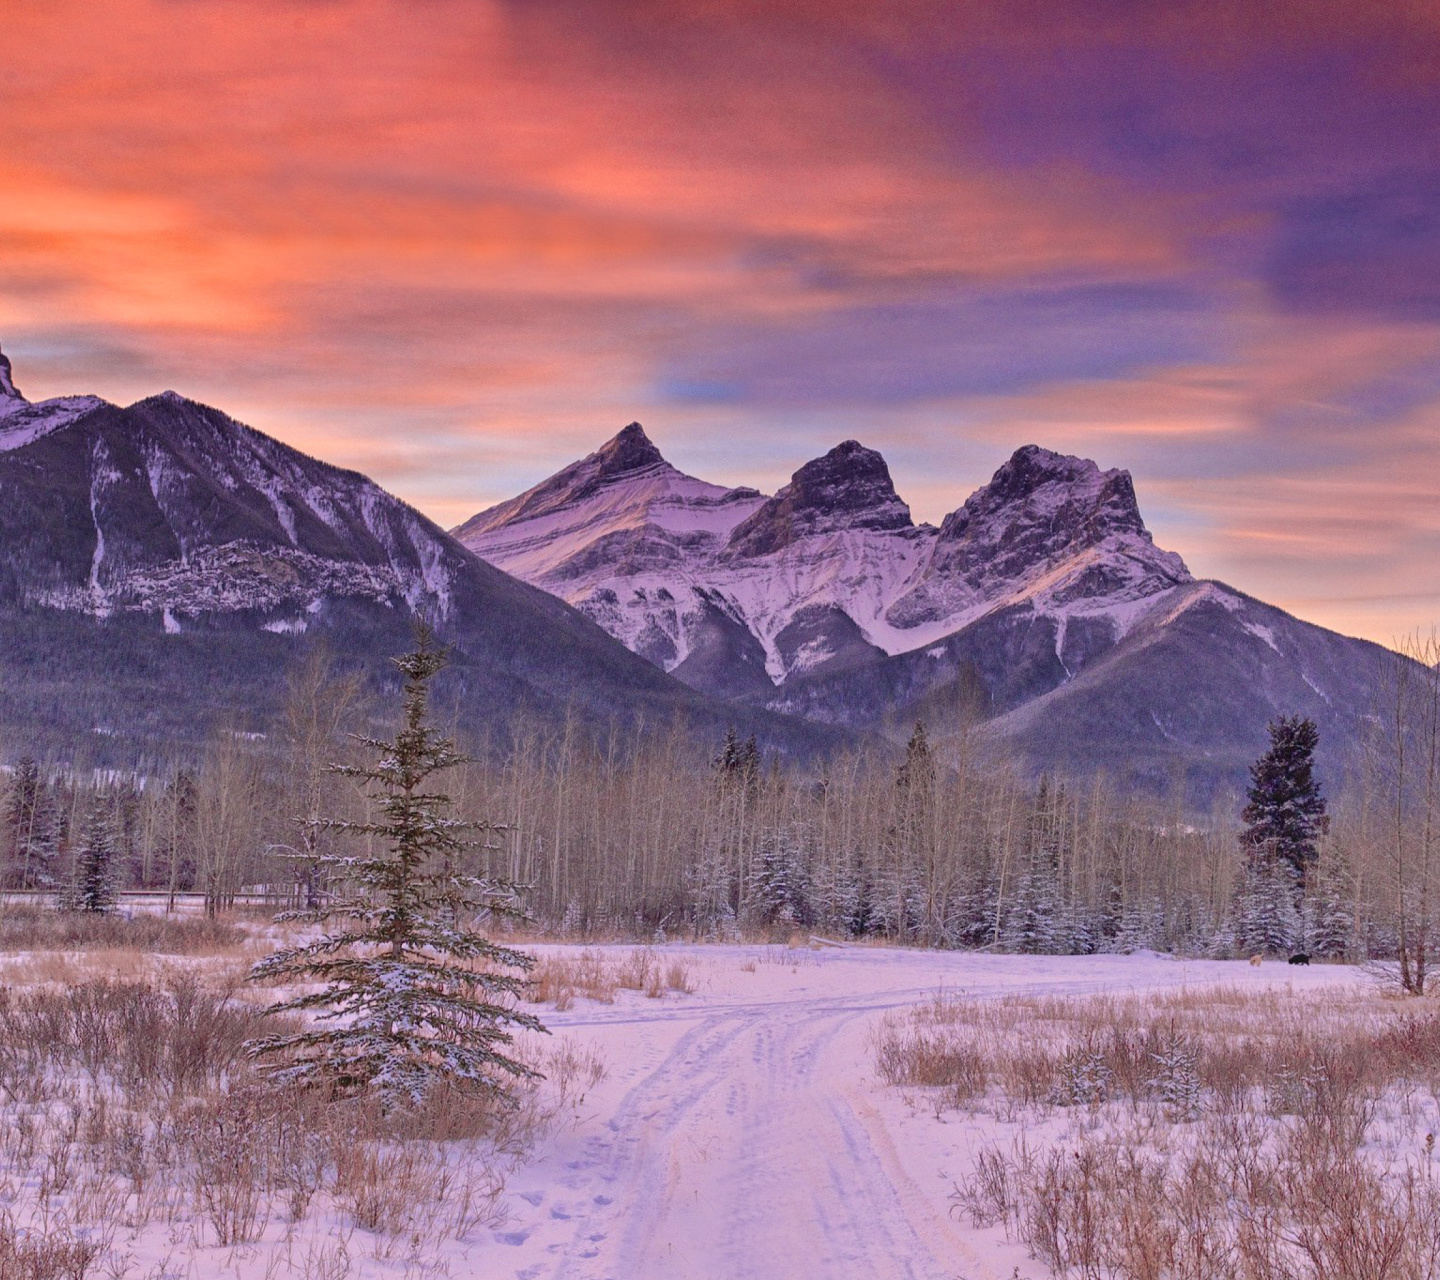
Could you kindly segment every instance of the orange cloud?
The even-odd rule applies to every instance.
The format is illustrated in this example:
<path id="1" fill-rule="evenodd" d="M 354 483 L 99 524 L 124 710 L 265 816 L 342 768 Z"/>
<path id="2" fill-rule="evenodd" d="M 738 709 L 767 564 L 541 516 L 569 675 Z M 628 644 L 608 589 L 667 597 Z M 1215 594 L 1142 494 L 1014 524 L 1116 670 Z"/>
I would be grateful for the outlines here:
<path id="1" fill-rule="evenodd" d="M 793 0 L 509 5 L 498 0 L 238 0 L 224 4 L 142 0 L 17 0 L 6 7 L 6 75 L 0 81 L 0 334 L 29 395 L 95 390 L 122 399 L 167 385 L 209 399 L 312 452 L 368 470 L 448 523 L 520 488 L 642 415 L 679 462 L 735 482 L 778 484 L 807 456 L 853 434 L 886 450 L 917 513 L 938 519 L 1015 446 L 1030 439 L 1133 468 L 1176 549 L 1262 593 L 1338 601 L 1369 573 L 1306 513 L 1324 496 L 1349 546 L 1375 548 L 1423 580 L 1428 528 L 1389 469 L 1425 458 L 1437 324 L 1285 314 L 1266 293 L 1266 239 L 1316 183 L 1366 182 L 1388 130 L 1416 166 L 1436 159 L 1422 126 L 1440 66 L 1434 6 L 1336 0 L 1135 6 L 920 1 L 860 6 Z M 813 408 L 763 399 L 740 366 L 814 331 L 809 358 L 834 335 L 887 392 Z M 1106 360 L 1111 316 L 1083 295 L 1093 285 L 1129 289 L 1131 361 Z M 1053 292 L 1047 337 L 1005 311 L 1006 290 Z M 1163 101 L 1106 69 L 1110 53 L 1137 50 Z M 1398 93 L 1420 124 L 1413 141 L 1367 111 Z M 1171 294 L 1164 320 L 1176 333 L 1146 346 L 1146 289 Z M 901 397 L 917 335 L 931 340 L 923 373 L 940 388 Z M 938 373 L 976 361 L 978 348 L 1001 371 L 948 391 Z M 713 365 L 713 389 L 666 391 L 666 373 Z M 1333 562 L 1321 595 L 1296 590 L 1308 556 Z M 1315 121 L 1329 99 L 1362 123 L 1352 135 Z M 1267 97 L 1311 56 L 1316 85 Z M 766 365 L 770 386 L 812 384 Z M 1392 497 L 1406 533 L 1381 520 Z M 1009 364 L 993 348 L 1032 344 Z M 977 294 L 984 309 L 944 309 Z"/>

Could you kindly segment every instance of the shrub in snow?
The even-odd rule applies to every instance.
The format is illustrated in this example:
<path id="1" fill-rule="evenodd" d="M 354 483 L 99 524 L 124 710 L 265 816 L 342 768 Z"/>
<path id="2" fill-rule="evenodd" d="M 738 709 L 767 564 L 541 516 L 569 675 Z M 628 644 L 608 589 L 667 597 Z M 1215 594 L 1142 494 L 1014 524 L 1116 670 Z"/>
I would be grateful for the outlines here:
<path id="1" fill-rule="evenodd" d="M 1182 1040 L 1177 1039 L 1152 1055 L 1155 1071 L 1151 1082 L 1155 1092 L 1169 1116 L 1174 1120 L 1191 1121 L 1197 1119 L 1200 1115 L 1202 1088 L 1198 1068 L 1198 1057 L 1194 1048 Z"/>
<path id="2" fill-rule="evenodd" d="M 1104 1102 L 1109 1095 L 1115 1077 L 1102 1051 L 1087 1046 L 1070 1049 L 1061 1060 L 1049 1100 L 1053 1106 L 1092 1106 Z"/>
<path id="3" fill-rule="evenodd" d="M 307 923 L 344 922 L 341 927 L 305 944 L 276 952 L 253 967 L 251 978 L 321 986 L 273 1005 L 270 1012 L 302 1012 L 313 1016 L 306 1030 L 255 1041 L 248 1047 L 269 1075 L 281 1081 L 328 1087 L 340 1093 L 376 1090 L 384 1101 L 419 1100 L 439 1081 L 503 1098 L 516 1080 L 536 1074 L 507 1052 L 515 1028 L 545 1030 L 536 1019 L 515 1009 L 532 956 L 492 942 L 467 924 L 476 914 L 518 916 L 514 886 L 503 880 L 465 873 L 460 866 L 464 852 L 478 845 L 469 832 L 496 828 L 448 817 L 449 796 L 425 788 L 431 775 L 464 762 L 451 743 L 426 724 L 429 683 L 446 662 L 427 625 L 417 624 L 417 648 L 395 662 L 404 676 L 404 724 L 393 742 L 363 739 L 378 757 L 371 767 L 333 767 L 373 788 L 379 815 L 373 823 L 322 821 L 326 828 L 369 838 L 371 852 L 351 857 L 327 855 L 318 860 L 326 883 L 349 886 L 349 892 L 312 909 L 285 913 L 278 919 Z"/>

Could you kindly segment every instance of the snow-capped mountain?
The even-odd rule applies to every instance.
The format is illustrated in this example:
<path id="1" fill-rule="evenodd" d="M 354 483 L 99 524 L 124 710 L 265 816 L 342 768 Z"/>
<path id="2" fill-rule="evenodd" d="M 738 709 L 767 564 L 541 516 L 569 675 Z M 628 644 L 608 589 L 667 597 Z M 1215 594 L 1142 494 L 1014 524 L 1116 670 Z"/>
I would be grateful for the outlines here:
<path id="1" fill-rule="evenodd" d="M 1141 520 L 1129 475 L 1031 446 L 1022 449 L 938 529 L 914 523 L 880 454 L 850 440 L 797 470 L 790 483 L 768 500 L 752 489 L 725 489 L 684 475 L 664 461 L 638 424 L 631 424 L 601 449 L 519 497 L 479 514 L 454 532 L 476 554 L 572 603 L 632 649 L 700 689 L 731 695 L 764 693 L 802 676 L 847 669 L 932 644 L 996 609 L 1027 603 L 1037 613 L 1085 628 L 1102 615 L 1119 632 L 1145 601 L 1191 579 L 1180 557 L 1155 547 Z"/>
<path id="2" fill-rule="evenodd" d="M 388 669 L 382 659 L 406 647 L 410 618 L 422 611 L 455 648 L 456 686 L 477 715 L 526 706 L 539 715 L 564 715 L 568 706 L 595 718 L 686 715 L 718 732 L 733 717 L 637 657 L 572 608 L 480 560 L 428 519 L 362 475 L 324 464 L 209 407 L 167 391 L 124 408 L 90 396 L 29 403 L 16 388 L 8 359 L 0 355 L 0 672 L 9 711 L 25 724 L 54 722 L 59 707 L 107 735 L 149 721 L 160 735 L 187 718 L 189 731 L 204 731 L 196 708 L 256 711 L 275 699 L 306 635 L 324 634 L 343 655 Z"/>
<path id="3" fill-rule="evenodd" d="M 706 483 L 670 467 L 636 424 L 548 481 L 472 519 L 452 536 L 363 476 L 319 462 L 208 407 L 168 392 L 123 408 L 88 395 L 29 403 L 0 354 L 0 744 L 68 754 L 85 735 L 102 755 L 118 742 L 163 756 L 203 737 L 220 714 L 266 721 L 283 701 L 287 673 L 318 635 L 342 657 L 380 675 L 409 640 L 409 618 L 423 610 L 455 648 L 449 684 L 461 722 L 505 734 L 517 711 L 547 719 L 689 724 L 717 741 L 727 724 L 799 751 L 879 732 L 898 739 L 922 716 L 936 737 L 983 721 L 983 738 L 1011 743 L 1033 766 L 1080 774 L 1104 766 L 1122 779 L 1166 789 L 1185 776 L 1190 799 L 1241 780 L 1276 713 L 1315 716 L 1325 755 L 1341 766 L 1355 757 L 1389 657 L 1381 648 L 1309 625 L 1220 583 L 1194 581 L 1178 556 L 1153 545 L 1127 473 L 1027 445 L 937 527 L 915 524 L 880 455 L 851 440 L 800 468 L 776 495 Z"/>
<path id="4" fill-rule="evenodd" d="M 1386 658 L 1379 647 L 1314 627 L 1219 583 L 1195 581 L 1178 554 L 1156 547 L 1141 516 L 1130 474 L 1030 445 L 1022 448 L 937 528 L 914 524 L 880 454 L 850 440 L 802 467 L 774 497 L 707 484 L 671 467 L 634 423 L 600 449 L 519 497 L 483 512 L 453 532 L 478 555 L 573 604 L 632 649 L 696 688 L 814 722 L 905 732 L 921 716 L 936 730 L 981 719 L 1041 767 L 1087 769 L 1099 765 L 1161 787 L 1187 771 L 1206 789 L 1243 778 L 1245 763 L 1263 748 L 1267 719 L 1284 712 L 1314 715 L 1336 760 L 1352 759 Z"/>

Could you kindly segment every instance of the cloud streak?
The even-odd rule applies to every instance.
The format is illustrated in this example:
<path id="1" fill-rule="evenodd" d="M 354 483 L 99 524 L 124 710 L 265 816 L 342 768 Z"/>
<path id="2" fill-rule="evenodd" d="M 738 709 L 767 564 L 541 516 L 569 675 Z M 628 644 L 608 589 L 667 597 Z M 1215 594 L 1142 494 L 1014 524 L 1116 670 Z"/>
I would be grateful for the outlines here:
<path id="1" fill-rule="evenodd" d="M 639 416 L 676 462 L 722 480 L 777 485 L 803 460 L 851 434 L 883 449 L 919 515 L 938 520 L 1016 446 L 1031 440 L 1132 468 L 1158 531 L 1196 564 L 1315 619 L 1382 638 L 1440 616 L 1426 503 L 1440 458 L 1440 29 L 1429 6 L 1346 3 L 1018 4 L 632 3 L 344 0 L 21 2 L 8 9 L 0 195 L 0 334 L 30 395 L 93 389 L 121 400 L 169 386 L 210 400 L 310 451 L 366 470 L 447 523 L 533 482 Z"/>

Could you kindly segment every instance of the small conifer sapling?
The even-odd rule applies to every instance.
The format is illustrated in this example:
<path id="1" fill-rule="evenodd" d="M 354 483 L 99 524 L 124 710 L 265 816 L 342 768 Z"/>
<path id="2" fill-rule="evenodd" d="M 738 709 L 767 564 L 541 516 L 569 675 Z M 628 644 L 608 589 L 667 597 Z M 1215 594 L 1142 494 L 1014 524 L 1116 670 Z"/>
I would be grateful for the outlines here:
<path id="1" fill-rule="evenodd" d="M 465 850 L 490 847 L 474 834 L 503 828 L 449 817 L 450 797 L 432 788 L 431 776 L 465 761 L 451 742 L 427 724 L 428 686 L 447 661 L 425 622 L 416 626 L 416 650 L 395 660 L 404 678 L 404 724 L 392 742 L 361 738 L 377 757 L 371 766 L 331 766 L 373 789 L 379 816 L 369 823 L 319 819 L 325 829 L 370 838 L 373 851 L 352 857 L 328 853 L 318 860 L 326 883 L 350 888 L 310 909 L 283 913 L 278 919 L 307 923 L 341 922 L 339 927 L 310 942 L 274 953 L 253 967 L 252 979 L 314 985 L 320 988 L 279 1002 L 270 1011 L 310 1014 L 307 1029 L 251 1042 L 249 1048 L 269 1076 L 283 1082 L 327 1087 L 340 1095 L 373 1090 L 385 1104 L 420 1101 L 440 1082 L 504 1101 L 516 1082 L 536 1075 L 510 1051 L 515 1029 L 546 1030 L 537 1019 L 515 1008 L 534 957 L 491 941 L 469 925 L 477 914 L 520 917 L 515 886 L 504 880 L 462 871 Z"/>

